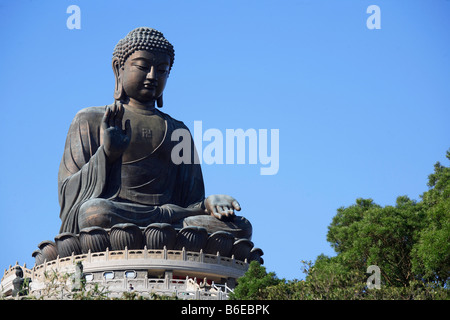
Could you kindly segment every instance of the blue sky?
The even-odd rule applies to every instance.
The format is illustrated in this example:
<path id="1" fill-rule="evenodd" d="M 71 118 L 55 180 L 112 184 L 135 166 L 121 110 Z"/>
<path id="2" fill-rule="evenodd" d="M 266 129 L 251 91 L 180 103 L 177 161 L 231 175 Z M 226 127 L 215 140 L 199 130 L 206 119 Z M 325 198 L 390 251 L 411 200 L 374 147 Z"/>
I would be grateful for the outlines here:
<path id="1" fill-rule="evenodd" d="M 86 107 L 110 104 L 113 100 L 114 79 L 111 67 L 112 52 L 117 41 L 136 27 L 147 26 L 161 30 L 175 48 L 175 61 L 164 95 L 164 112 L 182 121 L 193 131 L 194 121 L 202 121 L 203 131 L 214 127 L 225 134 L 226 129 L 279 129 L 279 171 L 275 176 L 260 175 L 261 164 L 202 165 L 207 194 L 223 193 L 237 197 L 243 209 L 240 213 L 252 222 L 254 230 L 253 240 L 256 246 L 263 248 L 266 269 L 288 279 L 303 278 L 300 260 L 314 260 L 320 253 L 335 254 L 326 240 L 327 228 L 339 207 L 352 205 L 358 197 L 371 198 L 380 205 L 393 205 L 397 196 L 404 195 L 419 200 L 419 195 L 427 190 L 426 182 L 436 160 L 448 165 L 444 155 L 449 147 L 450 57 L 450 1 L 442 0 L 402 1 L 366 0 L 354 1 L 308 0 L 286 1 L 265 0 L 227 1 L 174 0 L 164 1 L 1 1 L 0 6 L 0 37 L 3 43 L 0 58 L 1 121 L 0 142 L 2 176 L 0 180 L 0 266 L 3 270 L 17 261 L 30 267 L 34 264 L 31 254 L 42 240 L 53 240 L 60 228 L 57 176 L 69 125 L 77 111 Z M 369 30 L 366 25 L 368 5 L 379 5 L 381 12 L 381 29 Z M 67 7 L 74 4 L 81 8 L 81 30 L 67 29 Z"/>

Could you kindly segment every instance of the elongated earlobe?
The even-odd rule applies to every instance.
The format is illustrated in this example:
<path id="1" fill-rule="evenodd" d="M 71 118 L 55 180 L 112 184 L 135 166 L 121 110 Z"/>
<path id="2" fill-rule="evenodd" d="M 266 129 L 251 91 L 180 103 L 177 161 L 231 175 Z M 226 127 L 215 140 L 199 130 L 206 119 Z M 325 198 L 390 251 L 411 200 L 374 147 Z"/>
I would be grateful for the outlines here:
<path id="1" fill-rule="evenodd" d="M 161 94 L 157 99 L 157 106 L 160 108 L 164 107 L 163 106 L 163 95 Z"/>
<path id="2" fill-rule="evenodd" d="M 122 76 L 120 70 L 120 63 L 118 58 L 114 58 L 112 62 L 112 65 L 115 78 L 115 80 L 114 99 L 120 101 L 123 97 L 123 91 Z"/>

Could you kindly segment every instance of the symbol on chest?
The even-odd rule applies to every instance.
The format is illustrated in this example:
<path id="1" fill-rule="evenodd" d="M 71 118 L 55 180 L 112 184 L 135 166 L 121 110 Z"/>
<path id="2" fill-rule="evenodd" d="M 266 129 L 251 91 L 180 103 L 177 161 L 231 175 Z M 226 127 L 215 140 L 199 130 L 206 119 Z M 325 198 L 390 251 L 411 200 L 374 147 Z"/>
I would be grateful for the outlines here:
<path id="1" fill-rule="evenodd" d="M 152 138 L 152 130 L 147 128 L 142 128 L 142 138 L 147 138 L 145 139 Z"/>

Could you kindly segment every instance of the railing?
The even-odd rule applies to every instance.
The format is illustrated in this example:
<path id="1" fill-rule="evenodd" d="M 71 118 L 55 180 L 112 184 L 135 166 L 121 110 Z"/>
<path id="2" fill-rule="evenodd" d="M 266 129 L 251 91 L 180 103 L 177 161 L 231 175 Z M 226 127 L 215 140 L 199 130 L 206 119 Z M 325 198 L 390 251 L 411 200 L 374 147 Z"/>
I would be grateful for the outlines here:
<path id="1" fill-rule="evenodd" d="M 108 295 L 110 297 L 120 297 L 124 291 L 133 292 L 144 297 L 149 297 L 153 294 L 163 295 L 172 297 L 176 297 L 180 299 L 211 300 L 224 300 L 228 299 L 228 294 L 234 291 L 225 284 L 222 285 L 213 283 L 202 288 L 197 283 L 196 278 L 193 279 L 186 276 L 186 279 L 170 279 L 166 278 L 162 279 L 156 278 L 134 279 L 95 280 L 86 282 L 86 288 L 88 289 L 92 287 L 96 284 L 107 289 Z M 132 288 L 130 290 L 130 283 Z"/>
<path id="2" fill-rule="evenodd" d="M 123 260 L 148 259 L 154 259 L 187 262 L 195 262 L 209 264 L 213 264 L 233 268 L 245 272 L 248 268 L 247 260 L 241 261 L 234 259 L 234 256 L 230 257 L 224 257 L 217 254 L 205 254 L 201 249 L 199 253 L 184 250 L 167 250 L 166 247 L 157 250 L 144 248 L 145 249 L 131 250 L 126 249 L 116 251 L 92 252 L 60 258 L 59 255 L 55 260 L 47 261 L 30 269 L 25 266 L 21 267 L 24 274 L 24 278 L 31 278 L 33 284 L 37 285 L 45 282 L 46 273 L 55 270 L 72 272 L 77 262 L 86 262 L 90 263 Z M 113 289 L 112 294 L 116 295 L 127 290 L 130 283 L 137 293 L 144 296 L 148 296 L 152 292 L 171 296 L 174 295 L 181 299 L 227 299 L 228 295 L 232 290 L 226 285 L 216 284 L 212 283 L 207 290 L 198 286 L 197 282 L 187 277 L 186 280 L 180 279 L 168 279 L 148 278 L 147 276 L 137 279 L 130 278 L 100 279 L 87 281 L 87 285 L 91 285 L 97 283 Z M 2 280 L 15 278 L 15 271 L 18 264 L 11 266 L 5 272 Z"/>
<path id="3" fill-rule="evenodd" d="M 217 284 L 213 282 L 209 285 L 205 282 L 199 285 L 196 278 L 177 279 L 163 278 L 148 278 L 146 274 L 143 278 L 121 278 L 90 280 L 86 281 L 86 289 L 90 289 L 96 284 L 106 288 L 109 296 L 120 298 L 123 292 L 132 291 L 141 296 L 150 298 L 152 294 L 164 295 L 184 299 L 207 300 L 227 300 L 228 294 L 234 291 L 225 284 Z M 60 267 L 65 264 L 87 259 L 95 260 L 97 258 L 107 259 L 122 256 L 127 257 L 130 259 L 136 258 L 136 254 L 145 254 L 149 258 L 153 255 L 152 249 L 145 252 L 136 252 L 124 250 L 122 253 L 114 252 L 91 253 L 63 258 L 54 260 L 35 267 L 31 270 L 26 268 L 25 266 L 21 267 L 24 272 L 24 278 L 34 278 L 34 284 L 43 283 L 45 280 L 45 271 L 46 267 L 58 266 Z M 159 250 L 154 254 L 168 257 L 176 257 L 175 259 L 183 258 L 188 260 L 192 258 L 196 261 L 199 259 L 207 260 L 216 256 L 204 254 L 202 252 L 192 254 L 189 252 L 166 250 Z M 6 270 L 3 279 L 13 276 L 17 265 L 15 265 Z M 211 260 L 219 263 L 225 261 L 219 256 Z M 40 295 L 43 288 L 39 286 L 33 293 Z"/>
<path id="4" fill-rule="evenodd" d="M 15 277 L 16 267 L 20 267 L 22 269 L 24 278 L 31 277 L 32 275 L 32 269 L 28 269 L 25 264 L 22 266 L 19 265 L 17 261 L 16 264 L 14 266 L 10 265 L 8 269 L 5 269 L 4 274 L 1 280 L 8 278 L 8 277 L 14 275 Z"/>
<path id="5" fill-rule="evenodd" d="M 103 252 L 93 252 L 89 251 L 88 253 L 61 258 L 57 257 L 57 259 L 50 261 L 46 261 L 39 265 L 33 267 L 32 272 L 34 278 L 48 269 L 59 269 L 63 267 L 70 267 L 80 261 L 93 262 L 99 262 L 116 260 L 147 259 L 178 260 L 176 261 L 188 261 L 219 265 L 231 267 L 246 271 L 248 267 L 247 260 L 243 261 L 234 259 L 234 256 L 230 257 L 225 257 L 218 255 L 206 254 L 201 250 L 198 252 L 194 252 L 183 250 L 167 250 L 165 246 L 164 249 L 157 250 L 144 248 L 145 249 L 133 250 L 128 250 L 126 247 L 125 250 L 110 251 L 107 247 L 107 250 Z"/>

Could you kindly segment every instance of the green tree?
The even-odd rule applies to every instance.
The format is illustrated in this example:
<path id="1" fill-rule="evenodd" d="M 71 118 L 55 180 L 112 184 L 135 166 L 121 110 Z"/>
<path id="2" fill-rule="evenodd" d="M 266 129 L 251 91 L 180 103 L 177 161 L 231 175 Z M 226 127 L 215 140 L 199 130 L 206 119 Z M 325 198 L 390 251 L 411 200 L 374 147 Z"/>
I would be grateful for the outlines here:
<path id="1" fill-rule="evenodd" d="M 446 300 L 450 299 L 450 295 L 448 290 L 441 286 L 415 280 L 410 282 L 409 286 L 396 287 L 392 286 L 382 286 L 381 289 L 368 289 L 366 282 L 368 275 L 354 270 L 346 269 L 344 264 L 339 260 L 339 256 L 335 257 L 328 257 L 321 255 L 314 263 L 303 261 L 304 269 L 306 276 L 306 280 L 296 280 L 281 281 L 277 285 L 268 287 L 264 289 L 267 299 L 274 300 L 432 300 Z"/>
<path id="2" fill-rule="evenodd" d="M 424 280 L 435 282 L 439 284 L 449 286 L 450 272 L 450 168 L 443 166 L 438 162 L 434 165 L 434 173 L 429 176 L 428 185 L 430 189 L 421 196 L 425 212 L 425 227 L 421 230 L 419 239 L 413 250 L 413 270 L 416 274 L 420 274 Z M 445 156 L 450 160 L 450 149 Z"/>
<path id="3" fill-rule="evenodd" d="M 272 286 L 277 285 L 281 280 L 277 278 L 275 273 L 271 272 L 267 273 L 266 268 L 262 266 L 256 261 L 251 261 L 249 267 L 244 276 L 238 279 L 238 284 L 233 293 L 230 294 L 230 299 L 235 300 L 262 300 L 267 298 L 266 288 Z"/>
<path id="4" fill-rule="evenodd" d="M 304 266 L 305 280 L 292 280 L 276 279 L 259 266 L 255 269 L 250 268 L 249 273 L 239 280 L 236 290 L 238 296 L 259 299 L 438 299 L 450 299 L 450 169 L 437 162 L 434 167 L 434 173 L 429 175 L 428 190 L 421 195 L 422 200 L 418 202 L 403 196 L 397 198 L 395 206 L 379 206 L 371 199 L 357 199 L 354 205 L 339 208 L 328 229 L 327 238 L 337 255 L 333 257 L 321 255 L 314 262 L 303 262 Z M 369 265 L 379 266 L 381 273 L 381 289 L 369 289 L 367 283 L 368 276 L 366 272 Z M 450 149 L 446 155 L 450 161 Z"/>
<path id="5" fill-rule="evenodd" d="M 425 227 L 425 216 L 422 206 L 405 196 L 397 197 L 396 206 L 381 207 L 373 203 L 372 199 L 357 199 L 356 204 L 346 208 L 340 208 L 329 227 L 327 238 L 338 254 L 341 261 L 352 270 L 364 272 L 370 264 L 380 267 L 385 284 L 395 286 L 406 286 L 415 278 L 412 269 L 411 252 L 420 235 L 419 231 Z"/>
<path id="6" fill-rule="evenodd" d="M 360 298 L 365 287 L 365 283 L 361 280 L 365 278 L 364 274 L 354 270 L 349 269 L 339 261 L 339 257 L 328 257 L 324 255 L 320 255 L 313 264 L 311 261 L 302 261 L 303 267 L 303 271 L 306 276 L 305 280 L 295 280 L 284 281 L 275 286 L 267 288 L 266 292 L 269 299 L 298 300 L 333 300 L 342 299 L 351 300 Z"/>

